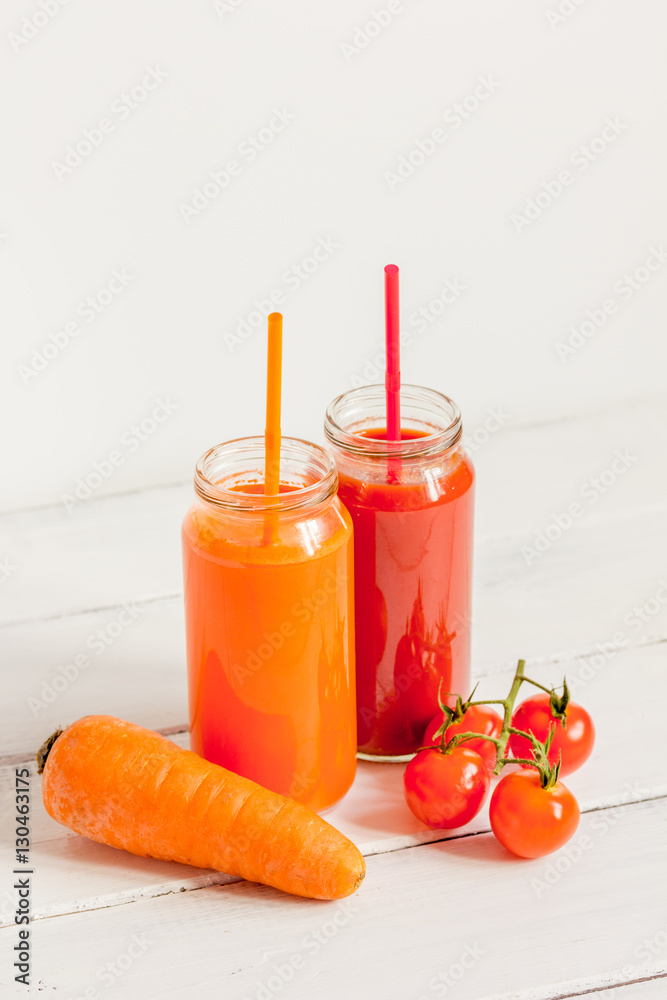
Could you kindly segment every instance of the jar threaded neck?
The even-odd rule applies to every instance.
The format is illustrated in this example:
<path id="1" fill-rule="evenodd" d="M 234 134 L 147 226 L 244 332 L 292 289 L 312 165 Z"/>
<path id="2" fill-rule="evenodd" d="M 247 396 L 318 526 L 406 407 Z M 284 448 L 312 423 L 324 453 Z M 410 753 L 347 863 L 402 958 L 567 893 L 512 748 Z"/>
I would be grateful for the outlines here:
<path id="1" fill-rule="evenodd" d="M 406 432 L 413 431 L 419 434 L 396 442 L 366 435 L 371 431 L 385 428 L 385 385 L 371 385 L 350 390 L 336 397 L 327 409 L 324 428 L 327 439 L 333 445 L 351 454 L 377 458 L 388 457 L 404 459 L 420 458 L 453 449 L 460 441 L 462 434 L 462 422 L 460 410 L 454 401 L 435 390 L 403 383 L 400 392 L 402 427 Z"/>
<path id="2" fill-rule="evenodd" d="M 263 485 L 265 453 L 263 436 L 236 439 L 214 446 L 199 459 L 195 468 L 194 483 L 196 493 L 204 501 L 227 510 L 237 512 L 294 512 L 323 504 L 335 495 L 338 484 L 338 474 L 332 457 L 325 449 L 302 439 L 282 437 L 280 450 L 281 484 L 289 487 L 288 491 L 270 497 L 256 488 Z M 255 491 L 244 491 L 243 486 L 253 487 Z"/>

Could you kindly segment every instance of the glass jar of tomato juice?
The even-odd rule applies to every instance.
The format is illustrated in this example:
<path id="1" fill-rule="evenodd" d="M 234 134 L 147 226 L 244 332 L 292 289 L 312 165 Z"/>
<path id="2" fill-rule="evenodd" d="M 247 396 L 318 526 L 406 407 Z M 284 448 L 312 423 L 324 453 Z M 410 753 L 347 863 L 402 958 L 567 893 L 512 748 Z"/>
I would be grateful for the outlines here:
<path id="1" fill-rule="evenodd" d="M 305 441 L 283 437 L 280 455 L 281 483 L 279 496 L 264 497 L 264 437 L 238 439 L 214 447 L 198 461 L 195 473 L 196 499 L 182 526 L 191 741 L 192 748 L 205 758 L 320 811 L 329 808 L 345 794 L 353 780 L 356 762 L 356 735 L 352 582 L 353 578 L 352 529 L 350 517 L 337 498 L 338 475 L 331 454 Z"/>
<path id="2" fill-rule="evenodd" d="M 340 477 L 338 495 L 351 514 L 354 528 L 358 756 L 368 759 L 392 760 L 407 758 L 421 746 L 425 728 L 438 709 L 438 689 L 468 697 L 470 682 L 470 631 L 474 471 L 461 443 L 462 425 L 460 410 L 451 399 L 433 390 L 405 384 L 400 389 L 401 441 L 386 441 L 385 386 L 373 385 L 348 391 L 333 401 L 326 414 L 325 433 L 333 450 Z"/>

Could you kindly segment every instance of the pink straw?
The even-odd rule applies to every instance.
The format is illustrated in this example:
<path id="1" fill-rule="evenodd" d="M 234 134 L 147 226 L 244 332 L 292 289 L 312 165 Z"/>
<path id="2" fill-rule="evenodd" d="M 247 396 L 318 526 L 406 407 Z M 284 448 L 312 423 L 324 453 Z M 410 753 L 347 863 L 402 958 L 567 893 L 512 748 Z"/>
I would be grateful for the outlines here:
<path id="1" fill-rule="evenodd" d="M 386 339 L 386 371 L 385 378 L 386 400 L 386 440 L 391 441 L 401 441 L 400 400 L 400 338 L 399 301 L 399 267 L 393 264 L 384 267 L 385 281 L 385 317 Z"/>

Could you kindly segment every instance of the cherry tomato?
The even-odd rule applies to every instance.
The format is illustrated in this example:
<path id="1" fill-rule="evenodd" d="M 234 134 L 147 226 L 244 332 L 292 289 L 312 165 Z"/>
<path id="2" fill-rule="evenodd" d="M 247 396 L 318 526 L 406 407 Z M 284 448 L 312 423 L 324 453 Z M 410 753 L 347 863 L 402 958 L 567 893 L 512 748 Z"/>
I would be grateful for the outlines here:
<path id="1" fill-rule="evenodd" d="M 450 829 L 462 826 L 471 821 L 481 808 L 488 794 L 490 783 L 489 771 L 479 754 L 463 746 L 459 746 L 446 755 L 437 749 L 426 749 L 421 751 L 408 763 L 404 775 L 405 794 L 408 805 L 413 813 L 421 822 L 434 829 Z"/>
<path id="2" fill-rule="evenodd" d="M 447 743 L 456 733 L 473 732 L 478 732 L 489 736 L 498 737 L 502 729 L 502 720 L 496 711 L 488 706 L 481 705 L 469 707 L 459 722 L 452 723 L 447 730 Z M 482 758 L 490 771 L 494 769 L 496 761 L 496 748 L 494 744 L 484 739 L 475 740 L 471 739 L 467 741 L 462 745 L 477 752 Z M 444 719 L 443 713 L 439 711 L 429 724 L 423 738 L 424 745 L 428 746 L 440 742 L 440 738 L 434 735 L 443 723 Z"/>
<path id="3" fill-rule="evenodd" d="M 561 752 L 561 774 L 565 775 L 578 769 L 589 757 L 593 748 L 595 737 L 595 729 L 589 713 L 578 704 L 570 702 L 565 709 L 566 725 L 559 719 L 555 719 L 550 708 L 548 693 L 540 693 L 522 702 L 515 711 L 512 720 L 512 727 L 528 732 L 532 731 L 537 739 L 544 742 L 548 735 L 550 726 L 555 723 L 554 737 L 549 754 L 550 763 L 556 763 Z M 525 738 L 512 735 L 509 740 L 509 746 L 513 755 L 519 758 L 532 759 L 532 743 Z"/>
<path id="4" fill-rule="evenodd" d="M 532 768 L 516 771 L 502 778 L 494 790 L 490 803 L 490 821 L 494 835 L 505 848 L 519 857 L 528 858 L 537 858 L 558 850 L 574 835 L 579 823 L 580 811 L 576 800 L 570 791 L 559 781 L 549 789 L 543 789 L 538 771 Z"/>

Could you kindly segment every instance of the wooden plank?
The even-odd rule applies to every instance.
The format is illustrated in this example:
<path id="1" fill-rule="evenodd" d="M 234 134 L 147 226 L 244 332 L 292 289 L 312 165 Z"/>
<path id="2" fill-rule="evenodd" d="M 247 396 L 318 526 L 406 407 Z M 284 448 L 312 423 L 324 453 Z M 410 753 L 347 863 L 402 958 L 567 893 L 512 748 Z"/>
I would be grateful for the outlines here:
<path id="1" fill-rule="evenodd" d="M 588 523 L 599 517 L 609 517 L 643 506 L 650 506 L 664 499 L 666 474 L 664 456 L 667 452 L 667 398 L 639 400 L 584 414 L 573 415 L 563 419 L 516 426 L 511 419 L 472 454 L 478 473 L 476 504 L 476 525 L 479 538 L 544 529 L 554 516 L 565 511 L 571 502 L 581 502 L 583 509 L 581 523 Z M 609 470 L 617 451 L 629 452 L 632 459 L 626 471 L 614 476 L 606 474 L 598 486 L 590 482 Z M 464 437 L 473 432 L 472 428 L 464 427 Z"/>
<path id="2" fill-rule="evenodd" d="M 667 633 L 667 537 L 664 527 L 667 507 L 576 525 L 530 566 L 526 563 L 521 549 L 533 542 L 529 534 L 488 541 L 477 563 L 473 626 L 473 671 L 478 675 L 519 657 L 557 661 L 577 655 L 591 655 L 615 641 L 627 645 L 665 640 Z"/>
<path id="3" fill-rule="evenodd" d="M 529 568 L 524 562 L 518 539 L 495 539 L 478 558 L 473 628 L 473 663 L 476 676 L 513 666 L 519 656 L 558 663 L 576 655 L 600 655 L 597 647 L 620 635 L 627 646 L 663 640 L 667 635 L 667 539 L 664 527 L 666 510 L 598 522 L 583 532 L 566 534 L 555 547 Z M 3 757 L 27 757 L 57 725 L 93 711 L 115 714 L 154 728 L 185 726 L 187 717 L 182 605 L 178 598 L 68 616 L 35 623 L 19 623 L 0 629 L 0 669 L 7 712 L 2 748 Z M 88 655 L 89 665 L 78 669 L 74 659 Z M 622 586 L 609 587 L 609 581 L 622 581 Z"/>
<path id="4" fill-rule="evenodd" d="M 595 752 L 585 767 L 565 779 L 585 812 L 617 806 L 618 812 L 610 812 L 610 822 L 622 815 L 625 804 L 667 795 L 667 780 L 664 776 L 662 715 L 667 698 L 667 683 L 663 647 L 649 646 L 613 656 L 588 679 L 588 664 L 578 660 L 566 665 L 576 695 L 590 710 L 598 726 Z M 131 856 L 78 837 L 49 818 L 41 803 L 39 777 L 31 780 L 32 796 L 31 825 L 32 857 L 40 878 L 36 882 L 33 899 L 35 918 L 130 901 L 146 896 L 230 880 L 223 876 Z M 347 797 L 327 814 L 327 819 L 355 842 L 366 856 L 393 851 L 444 838 L 442 832 L 425 829 L 405 806 L 402 781 L 403 765 L 360 763 L 357 778 Z M 638 690 L 652 691 L 645 703 L 630 698 L 623 712 L 623 732 L 642 731 L 642 751 L 639 757 L 620 744 L 618 728 L 618 694 L 625 686 L 629 676 Z M 2 838 L 8 845 L 12 838 L 14 767 L 0 768 L 0 807 Z M 479 695 L 491 697 L 508 690 L 511 677 L 509 673 L 482 679 Z M 451 839 L 489 830 L 487 809 L 465 828 L 451 833 Z M 535 680 L 552 683 L 558 679 L 550 668 L 542 666 L 534 671 Z M 0 922 L 11 920 L 11 898 L 0 902 Z M 13 851 L 1 852 L 7 868 L 11 867 Z M 187 745 L 187 733 L 174 737 L 180 745 Z"/>
<path id="5" fill-rule="evenodd" d="M 183 629 L 180 601 L 160 601 L 147 604 L 129 604 L 114 609 L 53 619 L 40 624 L 26 623 L 0 629 L 0 651 L 6 728 L 2 743 L 4 756 L 30 758 L 52 730 L 83 714 L 100 713 L 116 715 L 147 724 L 150 728 L 185 727 L 187 723 L 187 699 Z"/>
<path id="6" fill-rule="evenodd" d="M 665 486 L 664 455 L 667 451 L 667 400 L 643 401 L 576 417 L 528 426 L 515 426 L 511 418 L 498 420 L 499 430 L 489 433 L 481 422 L 466 429 L 478 473 L 476 522 L 479 553 L 484 558 L 483 539 L 514 535 L 528 543 L 572 502 L 582 502 L 583 514 L 573 530 L 577 532 L 594 520 L 664 501 Z M 70 515 L 63 506 L 0 516 L 0 557 L 9 559 L 13 569 L 2 586 L 1 622 L 21 621 L 114 606 L 126 600 L 143 601 L 181 593 L 179 526 L 194 494 L 190 483 L 80 503 Z M 628 450 L 638 460 L 601 493 L 594 487 L 595 501 L 583 499 L 581 491 L 591 479 L 608 469 L 617 450 Z"/>
<path id="7" fill-rule="evenodd" d="M 459 1000 L 561 997 L 636 980 L 667 973 L 664 950 L 665 912 L 657 888 L 667 878 L 667 800 L 625 807 L 620 822 L 606 824 L 604 811 L 584 816 L 572 847 L 588 839 L 589 846 L 575 855 L 524 861 L 508 856 L 489 833 L 371 857 L 364 886 L 348 901 L 327 904 L 289 897 L 268 888 L 242 883 L 167 896 L 33 923 L 34 977 L 43 987 L 78 996 L 117 972 L 112 982 L 127 995 L 172 998 L 208 997 L 265 998 L 282 991 L 291 998 L 334 998 L 400 1000 L 454 996 Z M 6 962 L 15 937 L 14 927 L 0 933 L 0 945 Z"/>
<path id="8" fill-rule="evenodd" d="M 9 559 L 12 569 L 4 583 L 0 623 L 37 620 L 99 608 L 113 607 L 125 601 L 145 601 L 181 594 L 180 551 L 180 524 L 192 498 L 192 485 L 142 491 L 83 503 L 70 514 L 61 506 L 0 516 L 0 556 Z"/>

